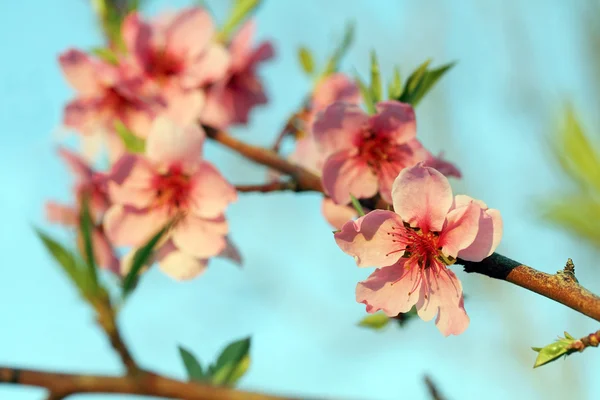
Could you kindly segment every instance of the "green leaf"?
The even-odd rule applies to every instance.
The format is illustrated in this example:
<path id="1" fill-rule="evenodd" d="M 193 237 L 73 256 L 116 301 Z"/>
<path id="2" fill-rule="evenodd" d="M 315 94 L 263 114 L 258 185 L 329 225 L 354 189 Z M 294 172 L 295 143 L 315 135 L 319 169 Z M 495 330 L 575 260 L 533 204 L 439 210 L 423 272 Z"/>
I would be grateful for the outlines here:
<path id="1" fill-rule="evenodd" d="M 212 378 L 211 380 L 214 384 L 230 386 L 234 385 L 248 369 L 250 361 L 249 352 L 251 344 L 251 338 L 249 337 L 230 344 L 224 349 L 218 358 L 214 366 L 210 368 Z"/>
<path id="2" fill-rule="evenodd" d="M 311 52 L 305 47 L 300 47 L 298 51 L 298 58 L 303 70 L 307 75 L 311 75 L 314 71 L 314 61 Z"/>
<path id="3" fill-rule="evenodd" d="M 87 271 L 93 290 L 97 289 L 98 285 L 97 268 L 95 260 L 92 237 L 94 228 L 94 223 L 91 216 L 89 206 L 89 194 L 85 193 L 83 196 L 81 203 L 81 208 L 79 216 L 79 229 L 83 241 L 84 253 L 84 258 L 88 268 Z"/>
<path id="4" fill-rule="evenodd" d="M 401 96 L 403 91 L 401 77 L 400 72 L 398 67 L 394 67 L 394 75 L 392 80 L 388 86 L 388 99 L 399 99 Z"/>
<path id="5" fill-rule="evenodd" d="M 111 49 L 110 48 L 100 47 L 96 47 L 91 49 L 91 53 L 106 62 L 113 65 L 117 65 L 119 62 L 117 54 Z"/>
<path id="6" fill-rule="evenodd" d="M 117 133 L 121 139 L 127 151 L 133 153 L 143 153 L 145 150 L 145 140 L 137 136 L 131 131 L 118 119 L 115 123 L 115 129 Z"/>
<path id="7" fill-rule="evenodd" d="M 569 349 L 569 343 L 562 341 L 558 341 L 539 349 L 537 357 L 534 364 L 534 368 L 547 364 L 556 360 L 563 355 L 567 355 L 569 353 L 573 351 Z"/>
<path id="8" fill-rule="evenodd" d="M 365 104 L 365 106 L 369 114 L 376 114 L 376 108 L 373 99 L 372 99 L 370 90 L 360 78 L 360 77 L 356 76 L 356 82 L 358 85 L 361 92 L 361 95 Z"/>
<path id="9" fill-rule="evenodd" d="M 564 331 L 564 335 L 566 339 L 575 341 L 576 339 L 568 333 L 569 332 Z"/>
<path id="10" fill-rule="evenodd" d="M 236 0 L 233 5 L 228 18 L 222 28 L 217 37 L 218 40 L 223 41 L 227 41 L 232 33 L 242 21 L 246 19 L 260 4 L 262 0 Z"/>
<path id="11" fill-rule="evenodd" d="M 358 324 L 360 326 L 370 328 L 376 330 L 382 329 L 387 326 L 390 321 L 389 317 L 382 313 L 374 313 L 376 314 L 369 315 L 363 318 Z"/>
<path id="12" fill-rule="evenodd" d="M 427 72 L 427 69 L 431 61 L 432 60 L 427 60 L 422 64 L 411 74 L 407 80 L 404 91 L 406 95 L 412 94 L 416 89 L 421 81 L 424 77 Z"/>
<path id="13" fill-rule="evenodd" d="M 145 266 L 152 257 L 155 247 L 171 227 L 174 221 L 170 221 L 161 229 L 144 245 L 136 251 L 133 257 L 131 267 L 123 282 L 123 298 L 127 297 L 135 287 L 137 283 L 141 269 Z"/>
<path id="14" fill-rule="evenodd" d="M 382 85 L 380 73 L 380 69 L 375 51 L 371 51 L 371 86 L 370 90 L 372 99 L 374 103 L 376 103 L 382 100 Z"/>
<path id="15" fill-rule="evenodd" d="M 335 49 L 333 53 L 326 64 L 325 70 L 323 72 L 322 77 L 327 76 L 335 72 L 339 69 L 339 64 L 341 60 L 348 50 L 354 39 L 354 22 L 349 22 L 346 26 L 344 34 L 341 42 Z"/>
<path id="16" fill-rule="evenodd" d="M 351 194 L 350 193 L 351 201 L 353 206 L 357 212 L 360 217 L 361 215 L 361 217 L 365 215 L 365 213 L 362 207 L 362 206 L 357 198 Z"/>
<path id="17" fill-rule="evenodd" d="M 593 197 L 585 193 L 575 195 L 565 196 L 556 200 L 547 202 L 540 207 L 540 213 L 544 218 L 552 223 L 559 225 L 572 232 L 590 241 L 595 245 L 600 245 L 600 232 L 597 221 L 600 221 L 600 203 Z"/>
<path id="18" fill-rule="evenodd" d="M 398 100 L 416 106 L 435 84 L 449 69 L 453 67 L 455 63 L 450 63 L 432 70 L 427 69 L 431 60 L 428 60 L 422 64 L 411 74 L 406 83 L 401 95 L 396 99 Z"/>
<path id="19" fill-rule="evenodd" d="M 109 41 L 121 50 L 125 50 L 125 45 L 122 39 L 121 32 L 121 25 L 125 16 L 113 0 L 92 0 L 92 5 L 99 19 L 104 32 Z"/>
<path id="20" fill-rule="evenodd" d="M 81 259 L 76 254 L 69 250 L 46 234 L 39 229 L 35 228 L 36 235 L 40 238 L 46 249 L 52 256 L 66 274 L 79 290 L 82 295 L 86 298 L 91 297 L 91 284 L 87 275 Z"/>
<path id="21" fill-rule="evenodd" d="M 200 363 L 193 354 L 181 346 L 178 346 L 180 356 L 185 367 L 189 380 L 199 382 L 207 381 L 207 377 L 204 373 Z"/>

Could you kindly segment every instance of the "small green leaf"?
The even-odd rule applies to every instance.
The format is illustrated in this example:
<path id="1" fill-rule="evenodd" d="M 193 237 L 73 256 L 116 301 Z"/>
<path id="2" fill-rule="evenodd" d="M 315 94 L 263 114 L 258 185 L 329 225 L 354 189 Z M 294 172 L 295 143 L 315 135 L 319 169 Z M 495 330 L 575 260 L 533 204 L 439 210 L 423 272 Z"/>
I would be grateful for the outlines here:
<path id="1" fill-rule="evenodd" d="M 374 313 L 376 314 L 369 315 L 363 318 L 358 324 L 360 326 L 370 328 L 376 330 L 382 329 L 387 326 L 390 321 L 389 317 L 382 313 Z"/>
<path id="2" fill-rule="evenodd" d="M 83 242 L 84 252 L 84 257 L 88 270 L 88 274 L 93 290 L 97 289 L 98 285 L 97 269 L 95 260 L 92 237 L 94 228 L 94 223 L 91 216 L 89 206 L 89 194 L 84 194 L 81 203 L 81 208 L 79 218 L 79 228 Z"/>
<path id="3" fill-rule="evenodd" d="M 40 230 L 36 228 L 35 231 L 47 250 L 79 290 L 82 295 L 86 298 L 91 297 L 91 284 L 87 275 L 81 259 L 73 252 L 67 249 L 62 245 Z"/>
<path id="4" fill-rule="evenodd" d="M 432 60 L 427 60 L 417 68 L 409 77 L 406 82 L 404 92 L 405 95 L 411 95 L 415 90 L 425 75 L 428 67 L 431 61 Z"/>
<path id="5" fill-rule="evenodd" d="M 562 341 L 557 341 L 540 349 L 534 365 L 534 368 L 544 365 L 553 361 L 557 360 L 560 356 L 565 355 L 570 352 L 569 343 Z"/>
<path id="6" fill-rule="evenodd" d="M 361 95 L 365 104 L 365 106 L 369 114 L 376 114 L 376 108 L 369 89 L 361 79 L 357 76 L 356 77 L 356 82 L 358 85 L 361 92 Z"/>
<path id="7" fill-rule="evenodd" d="M 245 20 L 260 4 L 262 0 L 236 0 L 233 5 L 228 18 L 222 28 L 217 37 L 217 39 L 224 42 L 228 40 L 231 34 L 243 20 Z"/>
<path id="8" fill-rule="evenodd" d="M 133 257 L 131 267 L 123 282 L 123 298 L 127 297 L 135 287 L 139 277 L 139 273 L 141 270 L 152 257 L 155 247 L 172 226 L 173 220 L 166 225 L 166 226 L 161 229 L 144 245 L 136 251 Z"/>
<path id="9" fill-rule="evenodd" d="M 566 339 L 575 341 L 576 339 L 568 333 L 569 332 L 564 331 L 564 335 Z"/>
<path id="10" fill-rule="evenodd" d="M 117 65 L 119 62 L 118 56 L 116 54 L 112 49 L 103 47 L 96 47 L 91 49 L 91 53 L 93 54 L 102 60 L 108 63 L 113 65 Z"/>
<path id="11" fill-rule="evenodd" d="M 365 213 L 362 207 L 362 206 L 357 198 L 351 194 L 350 193 L 351 201 L 353 206 L 357 212 L 360 217 L 361 215 L 361 217 L 365 215 Z"/>
<path id="12" fill-rule="evenodd" d="M 307 75 L 311 75 L 314 71 L 314 61 L 311 52 L 305 47 L 300 47 L 298 51 L 298 58 L 303 70 Z"/>
<path id="13" fill-rule="evenodd" d="M 127 151 L 133 153 L 143 153 L 145 150 L 145 140 L 137 136 L 131 131 L 118 119 L 115 123 L 115 129 L 117 133 L 121 139 Z"/>
<path id="14" fill-rule="evenodd" d="M 392 80 L 388 86 L 388 99 L 399 99 L 401 96 L 403 91 L 401 77 L 400 72 L 398 67 L 394 67 L 394 75 Z"/>
<path id="15" fill-rule="evenodd" d="M 382 85 L 380 73 L 380 69 L 375 51 L 371 51 L 371 86 L 370 90 L 372 99 L 374 103 L 376 103 L 382 100 Z"/>
<path id="16" fill-rule="evenodd" d="M 187 373 L 190 381 L 202 382 L 207 380 L 207 378 L 203 371 L 202 366 L 192 353 L 187 350 L 181 346 L 178 346 L 179 352 Z"/>
<path id="17" fill-rule="evenodd" d="M 427 68 L 431 60 L 428 60 L 419 66 L 408 79 L 402 92 L 401 96 L 398 97 L 397 100 L 416 106 L 441 77 L 450 69 L 454 66 L 455 63 L 450 63 L 429 71 Z"/>
<path id="18" fill-rule="evenodd" d="M 251 344 L 251 338 L 249 337 L 229 344 L 222 352 L 214 365 L 210 367 L 212 378 L 211 380 L 213 384 L 231 386 L 247 371 L 248 365 L 244 366 L 244 363 L 249 364 L 249 351 Z M 244 359 L 248 357 L 248 361 Z"/>
<path id="19" fill-rule="evenodd" d="M 332 55 L 329 59 L 323 72 L 322 77 L 327 76 L 335 72 L 339 69 L 339 64 L 342 58 L 348 50 L 354 39 L 354 22 L 349 22 L 346 26 L 344 34 L 341 42 L 335 49 Z"/>

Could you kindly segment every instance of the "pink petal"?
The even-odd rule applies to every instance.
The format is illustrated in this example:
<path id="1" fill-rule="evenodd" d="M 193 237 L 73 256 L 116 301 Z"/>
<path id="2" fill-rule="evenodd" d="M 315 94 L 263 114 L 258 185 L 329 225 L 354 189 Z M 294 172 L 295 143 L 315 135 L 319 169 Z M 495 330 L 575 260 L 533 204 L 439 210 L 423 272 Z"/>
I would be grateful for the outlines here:
<path id="1" fill-rule="evenodd" d="M 324 216 L 330 225 L 337 229 L 341 229 L 345 223 L 358 216 L 356 211 L 350 206 L 346 205 L 340 205 L 336 204 L 329 198 L 324 198 L 322 202 L 322 212 Z"/>
<path id="2" fill-rule="evenodd" d="M 103 123 L 98 118 L 102 110 L 99 100 L 94 98 L 89 98 L 87 99 L 76 99 L 70 102 L 65 105 L 63 122 L 65 126 L 79 131 L 82 133 L 86 134 L 95 127 Z"/>
<path id="3" fill-rule="evenodd" d="M 225 86 L 218 83 L 207 89 L 205 103 L 200 118 L 203 124 L 219 129 L 226 129 L 233 121 L 235 117 L 234 104 L 234 99 L 235 93 Z"/>
<path id="4" fill-rule="evenodd" d="M 232 39 L 230 43 L 229 50 L 231 54 L 231 68 L 235 71 L 243 69 L 247 66 L 251 52 L 252 41 L 256 28 L 255 20 L 251 19 L 244 23 Z"/>
<path id="5" fill-rule="evenodd" d="M 274 57 L 275 53 L 275 50 L 270 42 L 263 42 L 257 46 L 255 50 L 251 53 L 249 63 L 250 66 L 253 67 L 258 63 L 266 61 Z"/>
<path id="6" fill-rule="evenodd" d="M 383 200 L 389 204 L 392 204 L 393 201 L 392 196 L 392 190 L 394 182 L 398 176 L 402 168 L 398 163 L 386 162 L 382 162 L 378 171 L 377 175 L 379 183 L 379 192 Z"/>
<path id="7" fill-rule="evenodd" d="M 196 277 L 203 273 L 207 268 L 208 260 L 196 258 L 177 248 L 172 241 L 168 241 L 157 253 L 156 258 L 162 271 L 167 275 L 174 279 L 179 281 L 188 280 Z"/>
<path id="8" fill-rule="evenodd" d="M 358 104 L 361 98 L 359 89 L 355 82 L 342 73 L 335 73 L 328 76 L 318 83 L 312 95 L 312 113 L 316 114 L 331 104 L 337 102 L 343 102 L 351 104 Z"/>
<path id="9" fill-rule="evenodd" d="M 102 91 L 103 87 L 100 82 L 99 77 L 99 64 L 93 60 L 84 52 L 74 49 L 70 49 L 60 55 L 59 62 L 66 78 L 71 86 L 80 93 L 85 96 L 95 95 Z"/>
<path id="10" fill-rule="evenodd" d="M 208 12 L 199 7 L 193 7 L 184 10 L 177 14 L 171 21 L 165 32 L 166 38 L 166 51 L 172 54 L 190 59 L 200 56 L 203 53 L 213 37 L 215 30 L 214 24 L 210 15 Z"/>
<path id="11" fill-rule="evenodd" d="M 188 89 L 194 89 L 217 81 L 225 77 L 227 73 L 230 60 L 230 56 L 226 49 L 222 45 L 214 43 L 208 46 L 204 55 L 188 65 L 182 75 L 181 80 L 181 87 Z"/>
<path id="12" fill-rule="evenodd" d="M 167 167 L 178 165 L 187 168 L 193 166 L 199 161 L 202 151 L 205 135 L 203 129 L 197 125 L 188 125 L 184 127 L 178 125 L 166 117 L 162 116 L 156 119 L 153 124 L 148 138 L 146 142 L 146 154 L 148 159 L 160 166 Z"/>
<path id="13" fill-rule="evenodd" d="M 157 174 L 149 163 L 144 159 L 138 156 L 127 154 L 118 160 L 114 165 L 109 175 L 108 188 L 109 197 L 113 203 L 133 206 L 137 208 L 144 208 L 150 206 L 155 198 L 155 191 L 152 185 L 153 179 Z"/>
<path id="14" fill-rule="evenodd" d="M 392 194 L 394 210 L 407 222 L 413 227 L 419 227 L 426 231 L 441 231 L 446 217 L 453 202 L 452 189 L 447 179 L 439 172 L 432 168 L 417 165 L 402 170 L 393 185 Z"/>
<path id="15" fill-rule="evenodd" d="M 342 229 L 334 235 L 336 242 L 342 251 L 354 257 L 355 261 L 359 267 L 368 267 L 373 266 L 380 267 L 389 266 L 397 262 L 402 257 L 407 243 L 401 243 L 396 235 L 391 235 L 404 229 L 402 221 L 397 214 L 391 211 L 381 210 L 375 210 L 354 221 L 350 221 L 343 225 Z"/>
<path id="16" fill-rule="evenodd" d="M 202 162 L 193 176 L 191 177 L 190 208 L 196 216 L 204 218 L 214 218 L 220 216 L 226 209 L 229 204 L 237 199 L 237 193 L 234 187 L 228 182 L 224 178 L 214 166 L 207 162 Z"/>
<path id="17" fill-rule="evenodd" d="M 479 225 L 477 236 L 470 246 L 458 252 L 458 257 L 470 261 L 480 261 L 489 256 L 495 251 L 502 237 L 503 229 L 503 222 L 499 211 L 495 209 L 482 209 L 480 214 Z"/>
<path id="18" fill-rule="evenodd" d="M 431 155 L 429 159 L 424 162 L 425 165 L 436 169 L 446 176 L 451 177 L 461 178 L 462 175 L 459 169 L 452 163 L 443 159 L 442 159 L 441 155 L 437 157 Z"/>
<path id="19" fill-rule="evenodd" d="M 139 210 L 130 206 L 114 205 L 109 208 L 104 217 L 104 228 L 107 236 L 111 242 L 118 246 L 139 246 L 144 244 L 155 234 L 166 225 L 170 216 L 165 208 L 153 209 L 147 209 Z"/>
<path id="20" fill-rule="evenodd" d="M 176 89 L 168 92 L 164 92 L 168 106 L 164 115 L 174 122 L 181 126 L 191 125 L 196 123 L 201 114 L 205 104 L 205 96 L 203 91 L 197 90 L 190 90 Z"/>
<path id="21" fill-rule="evenodd" d="M 201 258 L 206 258 L 218 255 L 222 251 L 226 248 L 227 243 L 225 237 L 228 231 L 227 223 L 224 218 L 204 219 L 188 214 L 184 220 L 177 224 L 173 230 L 173 234 L 172 238 L 174 243 L 178 248 L 194 257 Z"/>
<path id="22" fill-rule="evenodd" d="M 362 111 L 357 105 L 338 102 L 327 107 L 316 119 L 312 127 L 313 134 L 315 139 L 326 155 L 342 150 L 355 148 L 355 137 L 360 134 L 365 127 L 370 117 Z"/>
<path id="23" fill-rule="evenodd" d="M 436 325 L 441 333 L 447 336 L 451 334 L 457 335 L 463 332 L 469 325 L 469 318 L 464 308 L 464 300 L 461 283 L 451 270 L 444 268 L 437 277 L 433 277 L 431 268 L 425 270 L 427 285 L 421 283 L 421 289 L 419 295 L 419 300 L 416 306 L 419 317 L 425 321 L 429 321 L 437 314 Z"/>
<path id="24" fill-rule="evenodd" d="M 77 210 L 73 207 L 64 205 L 50 201 L 46 203 L 45 210 L 46 208 L 46 217 L 49 222 L 61 224 L 65 226 L 76 226 L 78 223 L 78 218 L 79 218 Z"/>
<path id="25" fill-rule="evenodd" d="M 445 255 L 456 258 L 459 251 L 470 246 L 478 235 L 481 208 L 474 203 L 471 203 L 467 205 L 453 210 L 448 213 L 446 221 L 442 229 L 438 243 Z"/>
<path id="26" fill-rule="evenodd" d="M 152 60 L 152 50 L 151 46 L 152 32 L 152 27 L 141 19 L 140 15 L 136 12 L 131 12 L 124 20 L 122 24 L 122 36 L 129 53 L 133 55 L 140 68 L 148 67 L 149 64 Z"/>
<path id="27" fill-rule="evenodd" d="M 100 267 L 108 270 L 116 274 L 120 274 L 120 264 L 119 260 L 116 256 L 112 246 L 102 229 L 95 229 L 92 236 L 94 252 L 94 257 L 97 263 Z"/>
<path id="28" fill-rule="evenodd" d="M 217 257 L 228 259 L 237 265 L 241 267 L 243 263 L 242 255 L 236 245 L 226 236 L 226 245 L 225 249 L 218 254 Z"/>
<path id="29" fill-rule="evenodd" d="M 373 129 L 377 132 L 386 134 L 393 138 L 393 142 L 397 144 L 405 143 L 416 136 L 416 120 L 413 108 L 408 104 L 390 100 L 378 103 L 376 107 L 378 112 L 375 116 L 371 117 L 371 122 Z"/>
<path id="30" fill-rule="evenodd" d="M 90 182 L 94 174 L 94 172 L 90 167 L 86 161 L 77 154 L 63 147 L 59 147 L 58 150 L 59 155 L 66 163 L 79 182 L 84 182 L 82 183 Z"/>
<path id="31" fill-rule="evenodd" d="M 293 162 L 309 170 L 318 176 L 321 176 L 324 162 L 324 158 L 312 136 L 313 135 L 308 135 L 296 141 L 296 146 L 294 150 L 290 155 L 288 159 Z"/>
<path id="32" fill-rule="evenodd" d="M 323 173 L 322 180 L 326 193 L 338 204 L 346 204 L 350 202 L 351 198 L 351 194 L 358 198 L 369 198 L 375 195 L 378 190 L 378 182 L 377 178 L 372 172 L 369 166 L 361 159 L 354 156 L 355 149 L 343 150 L 330 156 L 326 161 L 323 167 Z"/>
<path id="33" fill-rule="evenodd" d="M 358 283 L 356 289 L 356 301 L 362 303 L 366 304 L 366 312 L 373 313 L 382 310 L 387 316 L 392 317 L 396 316 L 400 313 L 408 312 L 418 300 L 419 296 L 419 286 L 414 284 L 419 274 L 419 270 L 415 268 L 410 269 L 404 267 L 404 259 L 402 259 L 396 264 L 375 270 L 366 280 Z"/>

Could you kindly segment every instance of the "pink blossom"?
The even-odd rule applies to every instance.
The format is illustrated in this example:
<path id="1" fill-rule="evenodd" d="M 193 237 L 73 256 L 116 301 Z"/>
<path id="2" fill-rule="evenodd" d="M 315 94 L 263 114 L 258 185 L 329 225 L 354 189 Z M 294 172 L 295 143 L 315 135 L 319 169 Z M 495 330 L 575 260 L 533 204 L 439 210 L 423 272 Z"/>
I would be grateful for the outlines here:
<path id="1" fill-rule="evenodd" d="M 261 81 L 255 72 L 259 64 L 273 57 L 274 52 L 272 46 L 269 42 L 263 42 L 254 49 L 251 44 L 255 29 L 255 21 L 249 21 L 236 33 L 229 46 L 231 61 L 225 77 L 209 87 L 207 91 L 206 104 L 201 117 L 202 122 L 216 128 L 223 129 L 232 124 L 247 124 L 249 117 L 249 113 L 255 106 L 268 103 Z"/>
<path id="2" fill-rule="evenodd" d="M 68 227 L 78 227 L 81 204 L 84 195 L 89 196 L 89 208 L 94 224 L 94 228 L 92 232 L 92 240 L 96 261 L 99 266 L 115 272 L 119 271 L 119 261 L 114 252 L 112 245 L 106 236 L 101 225 L 97 225 L 110 205 L 106 189 L 105 176 L 93 170 L 84 160 L 74 153 L 63 148 L 59 148 L 59 154 L 67 164 L 75 177 L 74 194 L 77 202 L 74 206 L 51 202 L 46 202 L 46 215 L 49 222 L 61 224 Z M 81 243 L 81 237 L 77 240 Z"/>
<path id="3" fill-rule="evenodd" d="M 60 65 L 67 80 L 77 93 L 77 97 L 66 105 L 64 117 L 64 124 L 68 127 L 78 130 L 85 135 L 89 135 L 113 132 L 115 121 L 120 120 L 130 129 L 137 134 L 143 135 L 147 130 L 153 117 L 160 106 L 156 98 L 138 96 L 133 89 L 141 83 L 123 68 L 105 62 L 75 49 L 70 49 L 59 57 Z"/>
<path id="4" fill-rule="evenodd" d="M 127 64 L 143 76 L 146 84 L 143 89 L 146 93 L 160 94 L 167 108 L 168 116 L 180 124 L 185 125 L 197 119 L 204 106 L 204 96 L 203 87 L 225 77 L 229 63 L 229 55 L 224 47 L 214 41 L 215 27 L 211 17 L 208 12 L 198 7 L 192 7 L 170 16 L 160 18 L 150 23 L 144 21 L 137 12 L 129 14 L 123 22 L 122 34 L 130 55 Z"/>
<path id="5" fill-rule="evenodd" d="M 104 221 L 104 226 L 108 236 L 114 243 L 124 246 L 140 246 L 169 221 L 176 217 L 180 218 L 171 230 L 167 241 L 159 253 L 165 256 L 158 261 L 175 278 L 190 278 L 201 272 L 206 259 L 220 254 L 228 245 L 227 240 L 228 226 L 223 214 L 228 205 L 237 198 L 236 190 L 221 175 L 214 166 L 200 158 L 205 135 L 203 130 L 196 125 L 180 126 L 163 116 L 156 119 L 147 138 L 145 155 L 125 155 L 113 167 L 109 184 L 109 193 L 113 204 L 107 212 Z M 182 261 L 185 265 L 177 267 L 174 260 Z M 176 268 L 184 268 L 188 273 L 184 273 Z"/>
<path id="6" fill-rule="evenodd" d="M 421 161 L 427 161 L 435 159 L 416 139 L 416 124 L 414 111 L 410 105 L 394 101 L 385 101 L 377 104 L 377 114 L 370 116 L 364 112 L 357 106 L 339 102 L 331 105 L 318 117 L 313 126 L 314 137 L 326 158 L 323 168 L 322 178 L 324 187 L 328 195 L 338 204 L 349 204 L 351 194 L 358 198 L 369 198 L 379 193 L 386 202 L 391 203 L 391 185 L 400 171 Z"/>
<path id="7" fill-rule="evenodd" d="M 437 170 L 420 164 L 404 169 L 393 183 L 392 194 L 394 211 L 375 210 L 357 220 L 346 223 L 340 232 L 335 234 L 336 243 L 346 253 L 354 257 L 358 267 L 373 266 L 379 267 L 366 280 L 358 283 L 356 290 L 356 301 L 366 304 L 366 312 L 373 313 L 381 309 L 389 317 L 408 312 L 415 304 L 419 316 L 427 322 L 437 315 L 436 326 L 445 335 L 458 335 L 468 327 L 469 319 L 465 310 L 461 283 L 448 267 L 459 258 L 471 261 L 480 261 L 494 252 L 502 236 L 502 220 L 498 210 L 490 209 L 482 202 L 463 195 L 453 197 L 449 181 Z"/>

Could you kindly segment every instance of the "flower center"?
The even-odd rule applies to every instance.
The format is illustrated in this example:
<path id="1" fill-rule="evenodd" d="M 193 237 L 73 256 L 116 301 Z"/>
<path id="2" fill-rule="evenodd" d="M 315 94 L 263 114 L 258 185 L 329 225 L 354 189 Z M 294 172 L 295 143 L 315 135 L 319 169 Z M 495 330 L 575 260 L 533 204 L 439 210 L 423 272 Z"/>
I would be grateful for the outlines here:
<path id="1" fill-rule="evenodd" d="M 181 73 L 183 69 L 183 64 L 179 57 L 176 56 L 167 52 L 164 49 L 153 54 L 152 60 L 147 67 L 147 73 L 149 74 L 161 82 Z"/>
<path id="2" fill-rule="evenodd" d="M 186 207 L 188 202 L 190 187 L 190 178 L 182 172 L 181 168 L 177 167 L 171 167 L 167 173 L 156 177 L 153 183 L 154 188 L 156 193 L 155 206 L 167 206 L 170 210 L 174 212 Z"/>
<path id="3" fill-rule="evenodd" d="M 379 170 L 382 163 L 387 162 L 389 157 L 389 152 L 392 148 L 389 137 L 377 133 L 371 129 L 366 129 L 362 134 L 358 142 L 359 155 L 372 169 Z"/>

